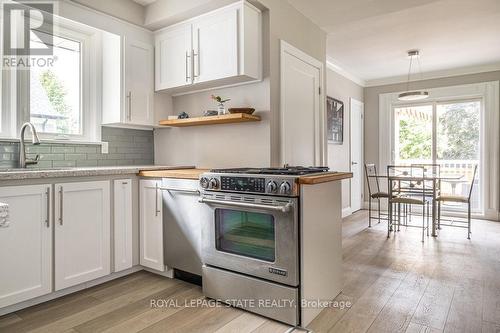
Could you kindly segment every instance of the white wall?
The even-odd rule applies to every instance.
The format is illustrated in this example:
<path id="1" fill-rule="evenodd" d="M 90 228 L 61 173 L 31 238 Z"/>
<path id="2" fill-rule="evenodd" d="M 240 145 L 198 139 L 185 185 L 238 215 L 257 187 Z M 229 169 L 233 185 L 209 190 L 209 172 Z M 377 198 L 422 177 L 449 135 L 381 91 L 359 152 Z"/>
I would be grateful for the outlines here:
<path id="1" fill-rule="evenodd" d="M 119 18 L 137 25 L 143 25 L 144 23 L 145 11 L 144 7 L 136 3 L 131 0 L 72 0 L 72 1 L 105 13 Z"/>
<path id="2" fill-rule="evenodd" d="M 357 84 L 330 69 L 327 69 L 326 77 L 327 79 L 327 95 L 344 102 L 344 132 L 343 143 L 340 145 L 328 144 L 328 166 L 333 170 L 342 171 L 346 171 L 350 170 L 350 98 L 356 99 L 362 102 L 364 101 L 363 88 Z M 342 180 L 342 208 L 350 208 L 350 180 Z"/>

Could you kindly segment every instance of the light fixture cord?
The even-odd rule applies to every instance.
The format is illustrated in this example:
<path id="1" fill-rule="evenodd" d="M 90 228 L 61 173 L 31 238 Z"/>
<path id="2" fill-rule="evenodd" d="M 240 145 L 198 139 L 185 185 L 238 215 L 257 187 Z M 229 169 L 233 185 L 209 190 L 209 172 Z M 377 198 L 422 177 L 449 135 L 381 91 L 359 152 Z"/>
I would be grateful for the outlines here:
<path id="1" fill-rule="evenodd" d="M 407 82 L 407 89 L 405 90 L 410 91 L 410 84 L 411 72 L 413 59 L 413 55 L 410 55 L 410 64 L 408 73 Z"/>

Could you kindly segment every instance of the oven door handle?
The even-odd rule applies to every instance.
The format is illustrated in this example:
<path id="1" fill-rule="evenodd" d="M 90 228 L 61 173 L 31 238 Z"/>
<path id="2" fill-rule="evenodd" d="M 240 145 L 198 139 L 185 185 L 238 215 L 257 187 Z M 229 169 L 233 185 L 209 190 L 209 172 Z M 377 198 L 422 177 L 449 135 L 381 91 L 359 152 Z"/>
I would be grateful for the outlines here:
<path id="1" fill-rule="evenodd" d="M 293 205 L 292 203 L 288 203 L 284 205 L 269 205 L 250 203 L 239 202 L 219 200 L 215 200 L 211 199 L 201 198 L 198 202 L 209 204 L 217 204 L 236 207 L 251 208 L 255 208 L 269 210 L 276 211 L 284 213 L 288 213 L 292 209 Z"/>

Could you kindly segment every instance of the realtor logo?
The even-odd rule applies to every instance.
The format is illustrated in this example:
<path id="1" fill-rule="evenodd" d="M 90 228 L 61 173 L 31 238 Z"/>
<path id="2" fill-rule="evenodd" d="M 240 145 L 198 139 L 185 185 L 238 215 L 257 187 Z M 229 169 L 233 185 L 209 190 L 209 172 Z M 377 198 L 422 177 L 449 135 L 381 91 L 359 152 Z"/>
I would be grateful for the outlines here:
<path id="1" fill-rule="evenodd" d="M 17 3 L 8 2 L 3 4 L 3 56 L 49 56 L 53 54 L 53 27 L 52 20 L 54 12 L 54 5 L 52 2 L 30 1 L 24 1 Z M 32 47 L 30 40 L 36 40 L 39 47 Z"/>

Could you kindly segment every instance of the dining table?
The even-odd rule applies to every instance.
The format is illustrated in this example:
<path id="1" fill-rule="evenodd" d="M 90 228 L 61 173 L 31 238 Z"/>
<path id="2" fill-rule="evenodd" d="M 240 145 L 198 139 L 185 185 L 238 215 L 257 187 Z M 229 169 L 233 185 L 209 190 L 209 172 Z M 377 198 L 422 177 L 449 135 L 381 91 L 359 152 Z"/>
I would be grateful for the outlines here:
<path id="1" fill-rule="evenodd" d="M 447 182 L 456 183 L 462 180 L 466 176 L 463 174 L 442 174 L 426 173 L 423 175 L 413 175 L 409 173 L 393 173 L 389 174 L 380 174 L 369 176 L 381 179 L 386 179 L 390 185 L 393 181 L 413 183 L 422 182 L 428 182 L 431 184 L 429 194 L 432 199 L 431 201 L 432 209 L 432 231 L 431 236 L 437 237 L 436 219 L 437 209 L 436 199 L 439 195 L 438 188 L 441 182 Z M 388 194 L 390 199 L 393 195 L 393 190 L 392 186 L 388 186 Z"/>

